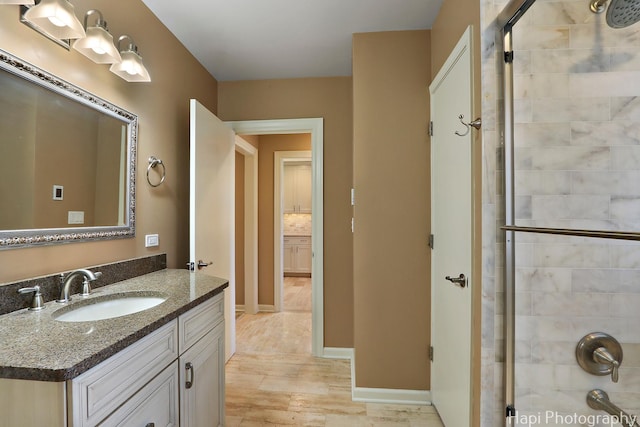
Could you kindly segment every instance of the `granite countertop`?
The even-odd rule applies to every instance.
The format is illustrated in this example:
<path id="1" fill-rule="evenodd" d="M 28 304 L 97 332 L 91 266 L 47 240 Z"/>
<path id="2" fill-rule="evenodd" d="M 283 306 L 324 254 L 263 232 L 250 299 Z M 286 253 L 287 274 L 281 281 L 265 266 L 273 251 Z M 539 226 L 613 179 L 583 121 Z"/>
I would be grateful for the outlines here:
<path id="1" fill-rule="evenodd" d="M 93 290 L 91 296 L 86 298 L 75 295 L 69 305 L 47 302 L 43 310 L 37 311 L 20 310 L 0 316 L 0 378 L 8 378 L 58 382 L 72 379 L 93 367 L 192 308 L 223 291 L 229 285 L 227 280 L 185 270 L 166 269 L 129 279 Z M 160 293 L 167 297 L 166 301 L 150 309 L 121 317 L 90 322 L 63 322 L 54 320 L 52 314 L 61 308 L 108 295 L 131 291 L 146 292 L 150 294 Z"/>
<path id="2" fill-rule="evenodd" d="M 309 234 L 297 234 L 287 233 L 282 235 L 284 236 L 282 237 L 309 237 L 310 239 L 311 235 Z"/>

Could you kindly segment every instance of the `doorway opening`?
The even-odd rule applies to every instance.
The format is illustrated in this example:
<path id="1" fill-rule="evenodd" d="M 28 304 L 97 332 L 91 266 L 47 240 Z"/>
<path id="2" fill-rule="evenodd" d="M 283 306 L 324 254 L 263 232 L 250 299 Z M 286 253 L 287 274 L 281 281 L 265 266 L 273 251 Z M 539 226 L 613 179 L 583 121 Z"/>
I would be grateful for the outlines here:
<path id="1" fill-rule="evenodd" d="M 312 255 L 312 304 L 312 355 L 322 357 L 324 354 L 323 267 L 323 128 L 323 118 L 312 118 L 308 119 L 287 119 L 226 122 L 239 135 L 294 134 L 306 133 L 311 135 L 311 164 L 312 186 L 312 243 L 311 247 Z M 257 280 L 250 290 L 248 282 L 245 290 L 245 300 L 255 297 L 257 302 Z M 274 251 L 274 257 L 278 255 L 282 251 Z M 257 204 L 254 212 L 257 219 Z M 255 262 L 257 272 L 257 256 Z M 281 241 L 277 237 L 274 241 Z"/>
<path id="2" fill-rule="evenodd" d="M 311 151 L 276 151 L 274 157 L 274 311 L 279 312 L 284 309 L 284 275 L 305 276 L 313 277 L 312 258 L 312 249 L 313 231 L 311 226 L 313 218 L 313 209 L 311 203 L 313 192 L 310 166 L 312 157 Z"/>

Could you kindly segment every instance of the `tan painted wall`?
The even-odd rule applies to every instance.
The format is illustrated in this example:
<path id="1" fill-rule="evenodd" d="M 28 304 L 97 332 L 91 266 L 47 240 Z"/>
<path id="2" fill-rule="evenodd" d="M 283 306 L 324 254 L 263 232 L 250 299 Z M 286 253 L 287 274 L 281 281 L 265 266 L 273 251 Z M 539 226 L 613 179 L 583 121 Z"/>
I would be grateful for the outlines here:
<path id="1" fill-rule="evenodd" d="M 139 0 L 128 1 L 125 8 L 121 3 L 107 0 L 75 0 L 76 14 L 81 17 L 91 7 L 102 11 L 115 38 L 124 33 L 133 36 L 152 78 L 152 83 L 140 84 L 128 83 L 108 71 L 108 66 L 95 64 L 73 50 L 66 51 L 18 21 L 18 6 L 1 6 L 0 11 L 0 48 L 7 51 L 138 115 L 139 119 L 139 133 L 137 167 L 137 232 L 135 238 L 102 242 L 78 243 L 35 248 L 0 251 L 0 283 L 52 273 L 80 267 L 166 252 L 169 267 L 183 268 L 188 256 L 188 99 L 194 97 L 216 113 L 218 84 Z M 145 178 L 147 159 L 152 154 L 163 160 L 167 168 L 167 179 L 161 187 L 153 188 L 148 185 Z M 148 249 L 144 247 L 144 234 L 159 233 L 161 246 Z"/>
<path id="2" fill-rule="evenodd" d="M 329 78 L 225 82 L 219 82 L 218 113 L 223 120 L 249 120 L 320 117 L 324 118 L 324 263 L 324 321 L 325 347 L 353 347 L 352 235 L 350 229 L 351 209 L 349 203 L 349 193 L 352 181 L 352 77 Z M 264 156 L 260 151 L 259 160 Z"/>
<path id="3" fill-rule="evenodd" d="M 428 85 L 431 79 L 430 46 L 430 31 L 415 31 L 354 34 L 353 38 L 354 170 L 355 200 L 354 269 L 355 371 L 357 387 L 427 390 L 429 385 L 430 290 L 429 286 L 430 256 L 427 241 L 429 232 L 429 142 L 426 130 L 429 114 Z"/>
<path id="4" fill-rule="evenodd" d="M 438 15 L 431 29 L 432 45 L 431 55 L 432 63 L 432 78 L 435 77 L 465 30 L 469 25 L 473 25 L 474 85 L 474 97 L 473 118 L 482 117 L 481 105 L 482 101 L 481 75 L 480 0 L 444 0 Z M 482 137 L 481 132 L 476 131 L 474 143 L 472 148 L 474 187 L 474 231 L 472 276 L 476 285 L 472 291 L 473 308 L 472 355 L 472 426 L 480 426 L 481 322 L 482 274 L 482 217 L 481 213 L 482 187 Z"/>

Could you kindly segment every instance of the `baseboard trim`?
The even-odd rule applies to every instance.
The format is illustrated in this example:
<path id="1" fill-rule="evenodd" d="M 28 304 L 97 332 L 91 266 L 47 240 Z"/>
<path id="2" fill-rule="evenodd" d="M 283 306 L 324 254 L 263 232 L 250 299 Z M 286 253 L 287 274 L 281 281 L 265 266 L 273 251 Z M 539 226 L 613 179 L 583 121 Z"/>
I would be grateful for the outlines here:
<path id="1" fill-rule="evenodd" d="M 258 311 L 261 312 L 275 312 L 275 306 L 273 305 L 269 305 L 259 304 L 258 307 Z"/>
<path id="2" fill-rule="evenodd" d="M 333 359 L 347 359 L 353 361 L 354 352 L 353 348 L 343 348 L 325 347 L 323 351 L 323 357 Z"/>
<path id="3" fill-rule="evenodd" d="M 351 352 L 351 381 L 352 401 L 377 403 L 398 404 L 421 405 L 432 405 L 431 394 L 429 390 L 414 390 L 392 389 L 357 387 L 356 384 L 355 359 L 355 349 L 349 349 Z"/>
<path id="4" fill-rule="evenodd" d="M 352 400 L 354 401 L 380 403 L 397 404 L 424 405 L 432 405 L 430 391 L 426 390 L 403 390 L 393 389 L 371 388 L 358 387 L 352 386 Z"/>
<path id="5" fill-rule="evenodd" d="M 245 312 L 245 305 L 243 304 L 236 304 L 235 309 L 236 312 Z"/>

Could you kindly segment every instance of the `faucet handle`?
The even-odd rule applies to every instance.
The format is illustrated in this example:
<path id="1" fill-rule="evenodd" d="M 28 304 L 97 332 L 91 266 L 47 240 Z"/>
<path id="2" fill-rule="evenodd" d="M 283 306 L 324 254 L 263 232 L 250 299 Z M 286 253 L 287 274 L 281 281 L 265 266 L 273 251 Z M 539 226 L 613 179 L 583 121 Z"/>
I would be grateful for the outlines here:
<path id="1" fill-rule="evenodd" d="M 613 337 L 603 332 L 592 332 L 581 339 L 576 347 L 576 358 L 579 365 L 587 372 L 599 376 L 610 375 L 613 382 L 618 382 L 619 376 L 619 368 L 623 359 L 623 352 L 622 347 L 618 341 Z"/>
<path id="2" fill-rule="evenodd" d="M 607 364 L 611 366 L 611 377 L 613 382 L 617 383 L 619 378 L 618 371 L 619 365 L 620 367 L 620 362 L 614 358 L 614 356 L 604 347 L 600 347 L 593 351 L 593 357 L 594 361 L 598 363 Z"/>
<path id="3" fill-rule="evenodd" d="M 80 295 L 83 297 L 89 296 L 91 292 L 91 289 L 90 280 L 86 278 L 84 278 L 83 283 L 82 291 Z"/>
<path id="4" fill-rule="evenodd" d="M 86 297 L 90 295 L 92 289 L 91 286 L 91 282 L 98 279 L 103 274 L 100 272 L 95 272 L 94 275 L 95 279 L 90 279 L 86 276 L 83 280 L 83 285 L 81 295 L 82 297 Z"/>
<path id="5" fill-rule="evenodd" d="M 22 288 L 17 291 L 21 294 L 25 294 L 32 293 L 34 294 L 31 303 L 29 310 L 36 311 L 41 310 L 44 306 L 44 302 L 43 297 L 40 291 L 40 286 L 37 285 L 33 287 Z"/>

